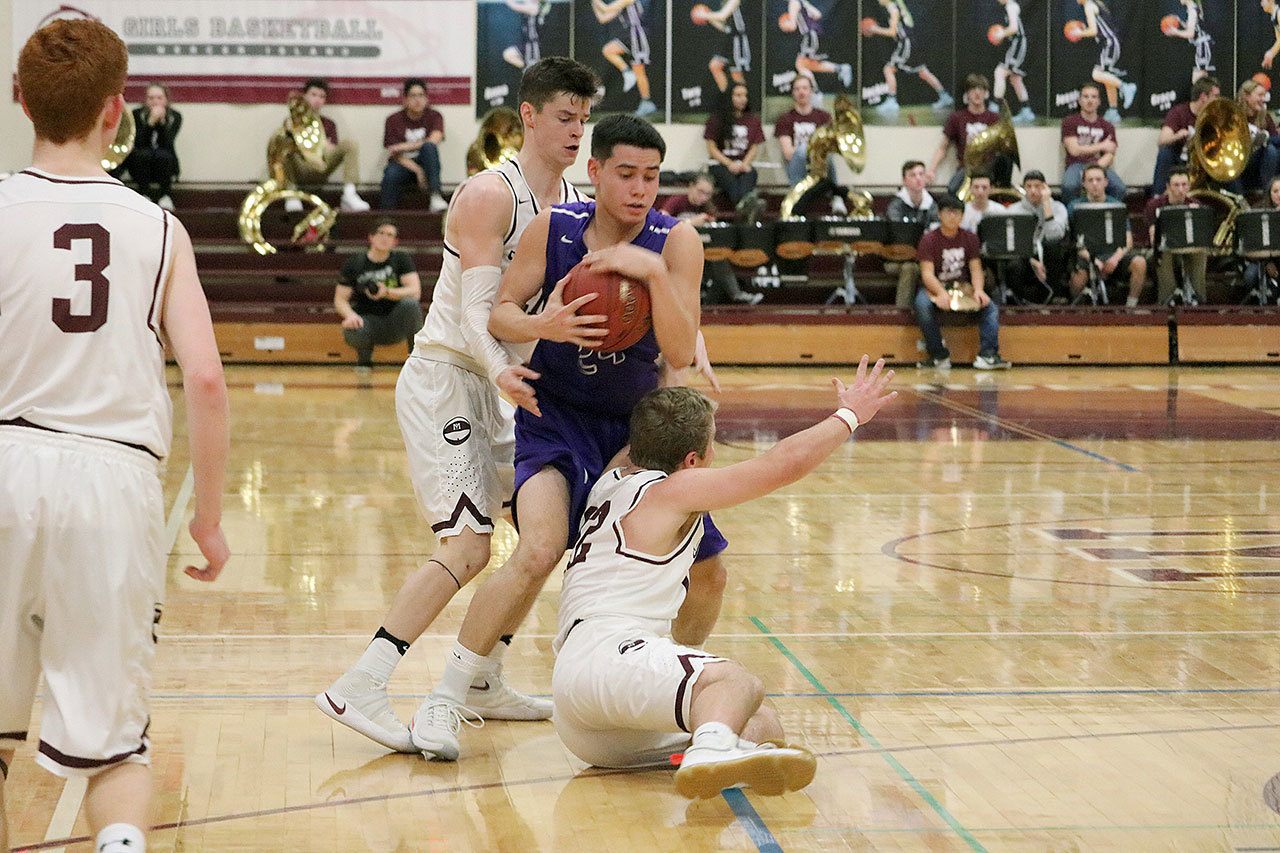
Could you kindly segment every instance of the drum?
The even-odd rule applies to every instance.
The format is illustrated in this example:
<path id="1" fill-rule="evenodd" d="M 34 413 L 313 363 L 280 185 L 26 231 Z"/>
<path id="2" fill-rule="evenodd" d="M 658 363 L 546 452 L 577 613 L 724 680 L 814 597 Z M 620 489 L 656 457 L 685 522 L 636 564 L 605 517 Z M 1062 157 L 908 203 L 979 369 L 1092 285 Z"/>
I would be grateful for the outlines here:
<path id="1" fill-rule="evenodd" d="M 810 256 L 814 249 L 814 223 L 801 217 L 778 220 L 774 225 L 774 239 L 778 257 L 787 260 L 800 260 Z"/>
<path id="2" fill-rule="evenodd" d="M 1244 210 L 1238 214 L 1235 225 L 1235 232 L 1238 254 L 1243 257 L 1256 258 L 1272 258 L 1280 256 L 1280 209 L 1263 210 Z"/>
<path id="3" fill-rule="evenodd" d="M 730 223 L 710 222 L 696 227 L 703 243 L 705 259 L 709 261 L 721 261 L 728 260 L 737 246 L 737 240 L 738 234 L 737 227 Z"/>
<path id="4" fill-rule="evenodd" d="M 1093 257 L 1103 257 L 1126 245 L 1128 232 L 1128 208 L 1122 204 L 1107 202 L 1100 203 L 1082 202 L 1074 208 L 1070 216 L 1072 231 Z"/>
<path id="5" fill-rule="evenodd" d="M 925 226 L 920 223 L 901 221 L 889 221 L 888 226 L 888 233 L 883 253 L 885 258 L 892 261 L 906 261 L 915 259 L 917 246 L 925 230 Z"/>
<path id="6" fill-rule="evenodd" d="M 1157 210 L 1157 235 L 1156 244 L 1160 250 L 1172 253 L 1203 253 L 1213 249 L 1213 239 L 1216 228 L 1216 217 L 1212 208 L 1188 205 L 1167 205 Z"/>
<path id="7" fill-rule="evenodd" d="M 759 222 L 753 224 L 735 226 L 737 233 L 737 249 L 732 252 L 730 260 L 736 267 L 757 267 L 768 263 L 772 256 L 775 244 L 772 223 L 767 224 Z"/>
<path id="8" fill-rule="evenodd" d="M 830 251 L 840 251 L 847 246 L 854 252 L 877 254 L 883 250 L 884 243 L 888 235 L 888 222 L 878 219 L 848 219 L 836 216 L 824 217 L 816 223 L 815 234 L 815 241 L 820 248 Z"/>
<path id="9" fill-rule="evenodd" d="M 983 217 L 978 226 L 978 232 L 983 256 L 992 259 L 1012 259 L 1029 257 L 1035 254 L 1035 237 L 1037 217 L 1032 214 L 997 211 Z"/>

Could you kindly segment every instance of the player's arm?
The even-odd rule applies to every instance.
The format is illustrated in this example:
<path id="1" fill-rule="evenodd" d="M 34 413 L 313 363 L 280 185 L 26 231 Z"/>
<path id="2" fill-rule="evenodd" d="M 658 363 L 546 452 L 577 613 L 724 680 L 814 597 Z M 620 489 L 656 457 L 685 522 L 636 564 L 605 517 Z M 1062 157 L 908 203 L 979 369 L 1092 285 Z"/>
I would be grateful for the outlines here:
<path id="1" fill-rule="evenodd" d="M 1280 26 L 1273 27 L 1275 36 L 1273 44 L 1264 54 L 1261 64 L 1264 69 L 1271 69 L 1273 65 L 1275 57 L 1280 53 Z"/>
<path id="2" fill-rule="evenodd" d="M 720 9 L 707 15 L 707 21 L 724 24 L 728 19 L 740 6 L 741 0 L 726 0 Z"/>
<path id="3" fill-rule="evenodd" d="M 783 440 L 760 456 L 723 468 L 691 468 L 679 470 L 650 488 L 641 502 L 629 515 L 638 527 L 648 520 L 636 513 L 646 511 L 666 518 L 651 519 L 667 527 L 681 527 L 689 514 L 733 507 L 764 496 L 801 479 L 811 472 L 850 438 L 850 426 L 839 417 L 830 416 L 813 426 Z M 870 421 L 882 407 L 897 395 L 887 389 L 894 376 L 894 370 L 885 371 L 882 358 L 868 373 L 868 357 L 863 355 L 854 383 L 848 387 L 834 378 L 837 408 L 852 410 L 859 426 Z"/>
<path id="4" fill-rule="evenodd" d="M 502 276 L 503 246 L 511 220 L 514 201 L 503 180 L 495 174 L 472 177 L 458 193 L 449 214 L 449 241 L 458 252 L 461 271 L 460 296 L 461 323 L 460 330 L 470 352 L 492 381 L 505 369 L 518 362 L 489 332 L 489 324 Z"/>
<path id="5" fill-rule="evenodd" d="M 162 312 L 161 324 L 168 346 L 182 370 L 191 460 L 194 479 L 195 515 L 189 526 L 190 533 L 207 562 L 204 568 L 186 566 L 185 574 L 198 580 L 211 581 L 217 578 L 230 555 L 221 528 L 221 506 L 229 447 L 227 389 L 206 299 L 199 280 L 191 241 L 185 229 L 176 218 L 170 217 L 174 225 L 173 255 Z"/>
<path id="6" fill-rule="evenodd" d="M 1008 20 L 1008 24 L 1004 29 L 1004 39 L 1011 39 L 1020 32 L 1022 25 L 1021 21 L 1020 8 L 1016 5 L 1006 6 L 1006 12 Z"/>
<path id="7" fill-rule="evenodd" d="M 1089 38 L 1096 38 L 1098 33 L 1097 24 L 1097 12 L 1096 7 L 1092 4 L 1086 4 L 1083 8 L 1085 19 L 1085 26 L 1079 35 L 1080 39 Z"/>

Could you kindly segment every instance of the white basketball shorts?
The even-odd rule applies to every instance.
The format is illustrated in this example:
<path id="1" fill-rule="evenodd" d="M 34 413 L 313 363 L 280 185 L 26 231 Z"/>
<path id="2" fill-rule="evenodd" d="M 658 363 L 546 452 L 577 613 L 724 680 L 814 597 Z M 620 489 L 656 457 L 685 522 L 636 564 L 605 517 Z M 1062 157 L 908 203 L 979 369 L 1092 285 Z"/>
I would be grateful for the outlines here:
<path id="1" fill-rule="evenodd" d="M 684 749 L 690 743 L 689 716 L 693 687 L 705 666 L 725 659 L 674 642 L 671 638 L 646 629 L 633 620 L 597 617 L 581 622 L 571 630 L 557 654 L 553 674 L 554 725 L 565 746 L 582 761 L 600 767 L 633 767 L 668 764 L 671 755 Z"/>
<path id="2" fill-rule="evenodd" d="M 148 699 L 165 575 L 164 510 L 157 461 L 145 453 L 105 441 L 16 426 L 0 427 L 0 673 L 5 674 L 0 696 L 0 749 L 25 740 L 40 674 L 44 680 L 38 763 L 59 776 L 89 776 L 121 762 L 149 763 Z"/>
<path id="3" fill-rule="evenodd" d="M 482 534 L 490 534 L 513 488 L 514 408 L 499 396 L 487 378 L 448 360 L 416 354 L 407 359 L 396 386 L 396 410 L 407 451 L 411 480 L 423 513 L 438 538 L 458 535 L 465 527 Z"/>

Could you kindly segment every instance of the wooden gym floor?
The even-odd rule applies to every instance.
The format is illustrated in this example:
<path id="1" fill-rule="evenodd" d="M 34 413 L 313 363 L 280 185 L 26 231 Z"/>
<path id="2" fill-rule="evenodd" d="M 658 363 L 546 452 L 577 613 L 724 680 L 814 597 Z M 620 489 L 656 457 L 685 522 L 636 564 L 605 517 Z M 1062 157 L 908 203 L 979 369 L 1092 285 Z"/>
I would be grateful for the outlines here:
<path id="1" fill-rule="evenodd" d="M 900 399 L 809 479 L 752 505 L 716 515 L 731 542 L 725 609 L 708 648 L 740 660 L 762 676 L 793 737 L 820 755 L 817 779 L 806 791 L 771 800 L 747 791 L 692 805 L 673 793 L 669 770 L 611 774 L 587 770 L 562 748 L 548 723 L 497 723 L 465 732 L 462 761 L 448 765 L 390 754 L 321 716 L 311 701 L 363 648 L 405 573 L 428 555 L 433 541 L 417 515 L 393 408 L 394 369 L 358 378 L 349 367 L 231 367 L 234 438 L 225 527 L 236 557 L 216 586 L 199 586 L 178 571 L 195 550 L 179 524 L 191 497 L 182 435 L 165 481 L 175 537 L 155 688 L 152 731 L 159 796 L 153 850 L 827 850 L 836 849 L 1041 850 L 1280 849 L 1280 385 L 1274 368 L 1017 369 L 998 375 L 902 371 Z M 827 369 L 724 369 L 720 414 L 720 465 L 735 461 L 831 411 Z M 31 744 L 21 750 L 7 786 L 13 843 L 20 849 L 87 849 L 78 784 L 66 785 L 33 766 Z M 470 597 L 465 590 L 407 657 L 392 683 L 395 707 L 406 719 L 436 675 Z M 507 660 L 511 681 L 536 693 L 548 691 L 558 576 L 546 588 Z M 502 526 L 495 563 L 511 551 L 515 534 Z"/>

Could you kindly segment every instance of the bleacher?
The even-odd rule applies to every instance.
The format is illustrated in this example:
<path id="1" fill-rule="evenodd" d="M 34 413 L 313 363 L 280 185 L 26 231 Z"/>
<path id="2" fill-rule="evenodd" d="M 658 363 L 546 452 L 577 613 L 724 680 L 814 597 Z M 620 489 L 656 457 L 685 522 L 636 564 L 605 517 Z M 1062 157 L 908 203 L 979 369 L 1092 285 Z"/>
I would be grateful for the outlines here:
<path id="1" fill-rule="evenodd" d="M 222 355 L 226 362 L 336 363 L 353 361 L 353 353 L 344 343 L 332 299 L 342 256 L 367 248 L 366 233 L 385 212 L 340 213 L 325 253 L 285 249 L 262 258 L 238 239 L 237 210 L 250 185 L 182 186 L 173 193 L 179 216 L 193 238 L 202 282 L 209 300 Z M 1208 307 L 1176 308 L 1147 305 L 1133 310 L 1121 307 L 1009 306 L 1001 311 L 1001 351 L 1014 364 L 1130 364 L 1280 362 L 1280 308 L 1238 306 L 1238 287 L 1230 273 L 1211 275 Z M 879 258 L 859 257 L 857 266 L 858 286 L 869 305 L 823 306 L 826 296 L 842 282 L 842 261 L 837 255 L 816 255 L 810 260 L 807 281 L 790 280 L 765 291 L 765 300 L 757 306 L 712 306 L 704 309 L 703 326 L 715 361 L 727 364 L 849 364 L 865 351 L 899 365 L 916 362 L 918 332 L 912 312 L 892 307 L 896 278 L 886 273 Z M 424 307 L 429 301 L 443 252 L 440 215 L 409 209 L 394 211 L 403 250 L 410 252 L 422 277 Z M 946 335 L 957 364 L 972 360 L 977 351 L 977 328 L 961 319 Z M 298 217 L 275 205 L 263 220 L 263 233 L 283 248 Z M 1141 192 L 1133 192 L 1128 199 L 1136 239 L 1145 243 Z M 403 347 L 381 347 L 375 352 L 377 361 L 390 364 L 404 360 Z M 787 188 L 765 188 L 761 192 L 774 214 Z M 883 187 L 875 195 L 877 210 L 883 210 L 893 190 Z M 337 208 L 337 188 L 321 193 Z"/>

